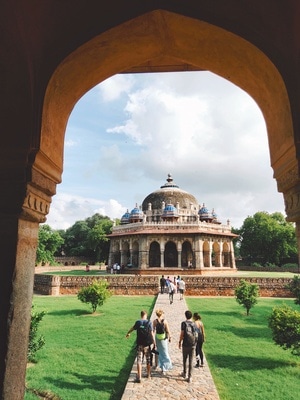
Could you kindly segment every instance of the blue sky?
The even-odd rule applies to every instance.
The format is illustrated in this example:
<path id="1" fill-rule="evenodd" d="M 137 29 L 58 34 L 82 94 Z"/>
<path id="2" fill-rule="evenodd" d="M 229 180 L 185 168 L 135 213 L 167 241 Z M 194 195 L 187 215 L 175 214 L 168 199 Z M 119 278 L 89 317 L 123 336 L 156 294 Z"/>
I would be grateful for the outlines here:
<path id="1" fill-rule="evenodd" d="M 223 224 L 229 219 L 233 227 L 239 228 L 246 217 L 258 211 L 281 212 L 285 215 L 283 196 L 278 192 L 271 167 L 265 123 L 261 111 L 249 95 L 231 83 L 209 72 L 186 72 L 182 73 L 138 74 L 117 75 L 99 84 L 80 99 L 71 113 L 66 130 L 62 183 L 57 186 L 57 194 L 53 197 L 47 222 L 53 229 L 66 229 L 76 222 L 98 213 L 119 219 L 127 209 L 132 210 L 136 204 L 141 205 L 146 196 L 164 184 L 169 172 L 180 188 L 193 194 L 200 204 L 204 203 L 210 209 L 214 208 Z"/>

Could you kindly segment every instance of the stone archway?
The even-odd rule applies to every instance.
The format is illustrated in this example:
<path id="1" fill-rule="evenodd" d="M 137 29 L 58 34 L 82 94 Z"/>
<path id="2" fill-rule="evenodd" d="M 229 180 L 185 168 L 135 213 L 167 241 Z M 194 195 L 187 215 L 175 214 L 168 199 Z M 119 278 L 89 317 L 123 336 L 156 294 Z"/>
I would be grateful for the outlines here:
<path id="1" fill-rule="evenodd" d="M 117 73 L 132 71 L 144 71 L 151 70 L 151 64 L 166 65 L 174 69 L 183 62 L 195 69 L 211 71 L 234 83 L 247 92 L 256 101 L 264 116 L 267 126 L 271 163 L 280 188 L 284 191 L 286 182 L 284 176 L 288 172 L 297 170 L 297 164 L 289 102 L 284 82 L 274 65 L 261 51 L 245 40 L 223 29 L 204 22 L 165 11 L 160 10 L 149 13 L 118 26 L 96 37 L 81 47 L 60 64 L 48 85 L 43 109 L 41 145 L 34 164 L 34 169 L 44 171 L 47 167 L 47 174 L 58 184 L 61 180 L 63 157 L 64 134 L 68 118 L 75 104 L 81 96 L 98 83 Z"/>
<path id="2" fill-rule="evenodd" d="M 3 234 L 4 242 L 9 244 L 10 256 L 9 263 L 15 267 L 10 276 L 6 271 L 4 288 L 7 301 L 3 320 L 6 330 L 3 335 L 2 349 L 4 371 L 3 398 L 20 398 L 24 390 L 24 380 L 26 365 L 26 341 L 20 338 L 20 331 L 25 335 L 29 320 L 33 281 L 33 270 L 26 271 L 34 262 L 38 228 L 38 223 L 43 221 L 49 210 L 49 206 L 57 184 L 61 181 L 63 166 L 63 152 L 65 128 L 71 111 L 80 97 L 98 83 L 117 73 L 128 72 L 146 72 L 158 69 L 166 71 L 191 70 L 208 70 L 229 80 L 247 92 L 256 101 L 264 116 L 267 126 L 271 163 L 278 186 L 279 191 L 284 193 L 287 214 L 290 221 L 300 221 L 300 201 L 299 174 L 289 100 L 284 82 L 276 67 L 266 55 L 251 43 L 226 30 L 203 21 L 157 9 L 113 28 L 115 21 L 103 25 L 103 30 L 112 28 L 93 38 L 92 33 L 84 37 L 92 38 L 72 53 L 59 64 L 54 60 L 50 69 L 58 65 L 47 86 L 42 113 L 41 136 L 33 137 L 37 130 L 36 126 L 30 126 L 33 138 L 22 138 L 21 142 L 29 147 L 28 155 L 20 144 L 19 154 L 30 159 L 22 176 L 17 174 L 18 182 L 27 182 L 25 198 L 16 208 L 23 211 L 12 219 L 11 212 L 6 210 L 5 224 L 8 228 Z M 40 77 L 37 70 L 43 69 L 49 47 L 45 49 L 46 55 L 34 51 L 34 44 L 30 49 L 25 47 L 17 50 L 27 55 L 23 68 L 28 70 L 28 98 L 24 94 L 20 104 L 30 103 L 32 115 L 40 112 L 40 101 L 46 81 L 45 74 L 39 88 L 38 81 Z M 7 163 L 7 178 L 13 176 L 11 164 Z M 24 30 L 23 42 L 30 42 L 30 34 Z M 17 204 L 23 194 L 14 189 Z M 277 64 L 285 63 L 285 57 L 278 56 Z M 42 45 L 46 42 L 45 35 L 38 38 Z M 19 86 L 16 70 L 12 71 Z M 232 24 L 238 31 L 238 22 Z M 16 45 L 15 36 L 10 44 Z M 66 54 L 59 49 L 56 54 Z M 14 303 L 12 316 L 11 298 Z"/>

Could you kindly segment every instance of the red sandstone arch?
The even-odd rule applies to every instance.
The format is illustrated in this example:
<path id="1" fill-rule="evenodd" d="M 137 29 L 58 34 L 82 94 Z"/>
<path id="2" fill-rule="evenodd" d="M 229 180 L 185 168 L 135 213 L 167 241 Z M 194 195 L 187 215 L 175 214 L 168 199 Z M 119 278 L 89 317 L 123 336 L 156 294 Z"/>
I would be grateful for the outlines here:
<path id="1" fill-rule="evenodd" d="M 207 23 L 158 9 L 116 27 L 96 37 L 82 46 L 59 65 L 48 85 L 44 102 L 40 150 L 36 157 L 34 168 L 41 171 L 52 178 L 56 183 L 60 182 L 63 165 L 63 155 L 64 135 L 68 118 L 74 106 L 81 96 L 98 83 L 115 74 L 126 71 L 142 71 L 151 70 L 151 66 L 156 65 L 164 66 L 165 70 L 175 70 L 177 66 L 186 63 L 190 68 L 208 70 L 223 77 L 242 88 L 256 101 L 264 116 L 267 126 L 271 163 L 277 179 L 289 168 L 296 164 L 295 147 L 289 101 L 283 80 L 278 71 L 269 59 L 259 50 L 249 42 L 225 30 Z"/>

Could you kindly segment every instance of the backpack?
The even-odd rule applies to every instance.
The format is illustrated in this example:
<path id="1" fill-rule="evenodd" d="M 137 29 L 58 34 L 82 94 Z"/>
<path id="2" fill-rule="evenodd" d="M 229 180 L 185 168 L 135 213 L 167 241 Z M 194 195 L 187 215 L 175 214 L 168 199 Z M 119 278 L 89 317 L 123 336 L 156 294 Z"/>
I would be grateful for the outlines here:
<path id="1" fill-rule="evenodd" d="M 165 332 L 165 328 L 164 321 L 163 319 L 160 323 L 157 319 L 156 328 L 156 333 L 159 334 L 164 334 Z"/>
<path id="2" fill-rule="evenodd" d="M 150 325 L 150 321 L 146 320 L 145 323 L 141 323 L 137 329 L 137 344 L 139 345 L 148 346 L 152 344 L 153 342 L 152 330 Z"/>
<path id="3" fill-rule="evenodd" d="M 197 329 L 194 323 L 190 321 L 185 321 L 184 324 L 185 324 L 183 344 L 186 347 L 191 347 L 196 345 L 198 338 L 198 334 Z"/>

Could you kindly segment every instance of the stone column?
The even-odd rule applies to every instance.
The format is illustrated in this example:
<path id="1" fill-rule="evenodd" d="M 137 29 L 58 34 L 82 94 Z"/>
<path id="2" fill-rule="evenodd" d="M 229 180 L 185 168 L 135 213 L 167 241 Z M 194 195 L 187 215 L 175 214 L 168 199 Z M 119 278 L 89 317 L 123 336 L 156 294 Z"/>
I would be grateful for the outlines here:
<path id="1" fill-rule="evenodd" d="M 0 213 L 0 232 L 2 275 L 0 282 L 0 289 L 2 300 L 0 315 L 0 351 L 1 355 L 0 376 L 2 398 L 6 400 L 22 400 L 24 396 L 27 359 L 28 340 L 31 317 L 31 312 L 35 267 L 36 253 L 38 237 L 39 223 L 44 221 L 49 209 L 51 186 L 46 193 L 38 188 L 38 178 L 33 185 L 27 184 L 27 189 L 24 193 L 23 204 L 20 208 L 18 213 Z M 17 203 L 17 196 L 11 204 L 12 209 Z M 46 178 L 43 176 L 43 184 L 46 185 Z M 35 173 L 32 178 L 37 178 Z"/>

